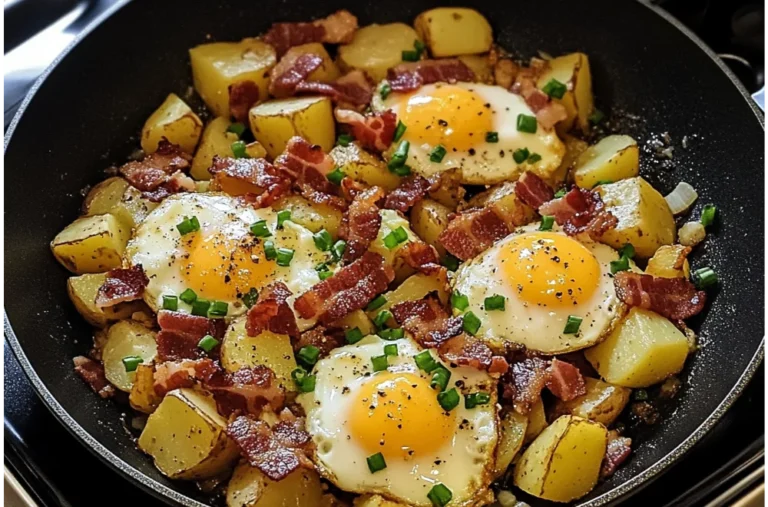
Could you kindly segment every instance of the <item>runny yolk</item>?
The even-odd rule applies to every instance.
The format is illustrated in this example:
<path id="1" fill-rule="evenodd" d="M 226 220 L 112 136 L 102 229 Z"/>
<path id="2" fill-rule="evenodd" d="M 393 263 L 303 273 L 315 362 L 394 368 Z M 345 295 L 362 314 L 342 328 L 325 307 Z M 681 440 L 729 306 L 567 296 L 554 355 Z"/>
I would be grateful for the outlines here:
<path id="1" fill-rule="evenodd" d="M 491 108 L 485 106 L 485 101 L 475 92 L 454 85 L 444 85 L 427 91 L 417 92 L 408 96 L 400 103 L 398 115 L 407 128 L 403 138 L 414 144 L 427 144 L 431 146 L 443 145 L 450 152 L 454 150 L 465 151 L 485 141 L 486 133 L 494 130 Z"/>
<path id="2" fill-rule="evenodd" d="M 403 373 L 381 372 L 372 377 L 357 393 L 349 415 L 351 437 L 355 440 L 370 454 L 381 452 L 385 458 L 404 458 L 428 455 L 435 452 L 452 438 L 455 428 L 455 411 L 445 412 L 437 402 L 437 392 L 430 387 L 429 381 L 415 374 Z"/>
<path id="3" fill-rule="evenodd" d="M 275 270 L 276 262 L 265 260 L 262 246 L 246 241 L 240 241 L 217 234 L 204 237 L 197 233 L 188 247 L 188 257 L 182 259 L 182 272 L 185 284 L 203 298 L 214 300 L 236 300 L 238 296 L 246 293 L 253 287 L 263 287 L 268 281 Z"/>
<path id="4" fill-rule="evenodd" d="M 584 245 L 569 237 L 549 232 L 537 232 L 518 236 L 505 244 L 499 255 L 499 259 L 504 275 L 519 298 L 532 304 L 559 307 L 577 305 L 589 299 L 596 289 L 600 275 L 600 266 L 592 253 Z"/>

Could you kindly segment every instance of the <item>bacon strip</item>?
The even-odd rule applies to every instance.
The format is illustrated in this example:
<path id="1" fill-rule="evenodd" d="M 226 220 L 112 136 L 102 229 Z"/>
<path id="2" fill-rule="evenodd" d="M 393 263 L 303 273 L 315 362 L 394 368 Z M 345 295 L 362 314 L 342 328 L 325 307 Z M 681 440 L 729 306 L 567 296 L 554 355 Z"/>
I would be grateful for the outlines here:
<path id="1" fill-rule="evenodd" d="M 195 192 L 195 184 L 193 179 L 180 171 L 177 171 L 170 176 L 166 182 L 155 189 L 151 191 L 142 192 L 142 196 L 152 202 L 159 202 L 173 194 L 185 192 Z"/>
<path id="2" fill-rule="evenodd" d="M 341 10 L 327 17 L 311 22 L 283 23 L 275 23 L 265 35 L 264 40 L 275 48 L 279 58 L 291 47 L 316 42 L 336 44 L 351 42 L 352 38 L 358 27 L 357 18 L 346 10 Z"/>
<path id="3" fill-rule="evenodd" d="M 438 239 L 448 252 L 462 260 L 466 260 L 476 256 L 510 233 L 510 229 L 502 217 L 491 206 L 481 209 L 462 213 L 453 218 L 446 228 L 440 235 Z"/>
<path id="4" fill-rule="evenodd" d="M 261 289 L 257 302 L 247 311 L 246 331 L 249 336 L 257 336 L 265 329 L 278 334 L 286 334 L 293 337 L 300 335 L 294 314 L 286 300 L 293 294 L 283 282 L 277 281 Z"/>
<path id="5" fill-rule="evenodd" d="M 288 54 L 283 57 L 270 73 L 270 79 L 269 90 L 270 94 L 276 97 L 281 98 L 289 97 L 297 91 L 297 87 L 303 82 L 316 70 L 323 64 L 323 58 L 318 55 L 310 53 L 305 53 L 301 54 Z"/>
<path id="6" fill-rule="evenodd" d="M 361 258 L 342 268 L 331 277 L 315 285 L 308 291 L 295 300 L 294 307 L 300 317 L 307 319 L 317 317 L 321 324 L 328 324 L 337 320 L 351 312 L 363 308 L 377 295 L 385 291 L 389 284 L 394 278 L 394 270 L 388 265 L 380 254 L 368 251 Z"/>
<path id="7" fill-rule="evenodd" d="M 448 314 L 436 298 L 429 296 L 423 299 L 415 301 L 408 301 L 394 305 L 390 309 L 396 321 L 418 341 L 425 348 L 435 348 L 462 332 L 462 319 Z"/>
<path id="8" fill-rule="evenodd" d="M 191 157 L 182 151 L 178 145 L 172 144 L 164 138 L 158 143 L 158 147 L 155 152 L 145 156 L 141 161 L 131 161 L 122 166 L 119 171 L 133 187 L 143 192 L 145 196 L 155 203 L 171 193 L 175 193 L 189 189 L 188 180 L 182 177 L 184 171 L 190 167 Z"/>
<path id="9" fill-rule="evenodd" d="M 632 439 L 620 436 L 614 431 L 610 431 L 606 454 L 602 463 L 600 475 L 601 479 L 606 479 L 614 474 L 620 465 L 628 459 L 631 454 L 631 450 Z"/>
<path id="10" fill-rule="evenodd" d="M 614 276 L 614 285 L 617 296 L 625 304 L 651 310 L 674 321 L 687 319 L 701 312 L 706 304 L 706 292 L 697 290 L 690 281 L 684 278 L 664 278 L 625 271 L 621 271 Z"/>
<path id="11" fill-rule="evenodd" d="M 199 316 L 195 316 L 181 312 L 162 310 L 158 313 L 158 324 L 162 330 L 156 335 L 157 349 L 157 357 L 160 362 L 202 358 L 206 353 L 196 345 L 205 336 L 209 334 L 221 341 L 226 330 L 226 324 L 223 319 L 209 319 Z M 215 357 L 218 353 L 219 346 L 208 354 Z"/>
<path id="12" fill-rule="evenodd" d="M 546 386 L 555 396 L 564 401 L 569 401 L 586 394 L 586 389 L 584 380 L 578 368 L 564 361 L 554 358 L 551 363 L 549 370 L 549 374 L 546 382 Z"/>
<path id="13" fill-rule="evenodd" d="M 397 256 L 401 258 L 411 267 L 425 274 L 431 275 L 445 272 L 441 276 L 447 277 L 447 270 L 439 264 L 439 258 L 437 250 L 433 247 L 420 240 L 410 241 L 397 250 Z"/>
<path id="14" fill-rule="evenodd" d="M 238 158 L 214 156 L 212 165 L 208 170 L 212 177 L 211 190 L 220 190 L 235 196 L 253 194 L 248 202 L 258 208 L 267 207 L 289 192 L 291 187 L 291 179 L 263 158 Z"/>
<path id="15" fill-rule="evenodd" d="M 154 383 L 153 387 L 156 394 L 161 397 L 174 389 L 194 387 L 196 381 L 207 381 L 215 372 L 219 370 L 219 366 L 211 359 L 205 358 L 194 360 L 187 359 L 176 361 L 168 361 L 155 365 L 154 369 L 153 378 Z"/>
<path id="16" fill-rule="evenodd" d="M 366 252 L 373 241 L 377 238 L 381 224 L 380 210 L 376 203 L 384 198 L 385 193 L 380 187 L 374 186 L 357 194 L 354 198 L 348 209 L 344 214 L 339 236 L 347 241 L 347 245 L 342 260 L 346 265 L 359 258 Z"/>
<path id="17" fill-rule="evenodd" d="M 230 115 L 237 121 L 246 124 L 248 123 L 248 115 L 251 108 L 259 101 L 260 95 L 259 89 L 255 82 L 251 80 L 245 80 L 233 84 L 228 87 Z"/>
<path id="18" fill-rule="evenodd" d="M 107 273 L 107 277 L 103 284 L 99 287 L 95 301 L 96 305 L 100 308 L 110 307 L 125 302 L 141 299 L 148 284 L 149 280 L 140 264 L 138 264 L 130 268 L 118 268 L 111 270 Z"/>
<path id="19" fill-rule="evenodd" d="M 233 373 L 217 371 L 204 383 L 205 388 L 213 393 L 219 413 L 228 417 L 235 413 L 260 414 L 264 406 L 269 405 L 273 411 L 279 410 L 285 402 L 285 390 L 276 383 L 276 375 L 268 366 L 258 365 L 252 368 L 242 368 Z"/>
<path id="20" fill-rule="evenodd" d="M 91 388 L 95 392 L 101 397 L 106 399 L 115 395 L 116 391 L 106 378 L 102 364 L 84 356 L 78 356 L 73 359 L 75 371 Z"/>
<path id="21" fill-rule="evenodd" d="M 503 386 L 503 398 L 511 402 L 515 410 L 522 415 L 527 415 L 531 410 L 533 406 L 540 398 L 541 392 L 548 380 L 550 363 L 538 357 L 527 357 L 520 361 L 512 362 L 506 375 L 502 378 Z"/>
<path id="22" fill-rule="evenodd" d="M 453 83 L 458 82 L 472 82 L 476 78 L 474 72 L 461 61 L 457 59 L 442 59 L 438 60 L 426 60 L 402 63 L 388 70 L 387 79 L 392 90 L 398 92 L 407 92 L 415 90 L 424 85 L 439 82 Z"/>
<path id="23" fill-rule="evenodd" d="M 284 152 L 274 160 L 275 166 L 289 176 L 304 197 L 313 202 L 327 204 L 338 209 L 346 209 L 347 205 L 346 201 L 337 195 L 339 189 L 327 180 L 327 175 L 334 170 L 335 163 L 332 158 L 316 145 L 312 145 L 302 138 L 295 136 L 290 139 Z"/>
<path id="24" fill-rule="evenodd" d="M 597 192 L 575 187 L 563 197 L 549 201 L 539 207 L 539 213 L 543 215 L 552 215 L 557 223 L 562 226 L 564 231 L 567 235 L 572 236 L 585 232 L 592 238 L 598 240 L 604 233 L 618 225 L 618 219 L 606 209 L 600 196 Z"/>
<path id="25" fill-rule="evenodd" d="M 394 112 L 387 110 L 381 113 L 375 113 L 364 116 L 358 112 L 345 109 L 337 109 L 335 111 L 335 117 L 338 123 L 343 124 L 348 126 L 352 134 L 364 149 L 374 152 L 380 153 L 386 151 L 393 142 L 397 122 L 397 118 Z"/>
<path id="26" fill-rule="evenodd" d="M 428 180 L 418 175 L 410 175 L 402 180 L 398 186 L 387 195 L 384 205 L 385 208 L 392 209 L 405 213 L 414 205 L 425 197 L 432 186 Z"/>
<path id="27" fill-rule="evenodd" d="M 462 333 L 440 344 L 438 348 L 438 353 L 444 361 L 461 365 L 467 365 L 474 368 L 487 371 L 491 364 L 493 354 L 490 348 L 483 342 L 464 333 Z"/>
<path id="28" fill-rule="evenodd" d="M 349 108 L 357 110 L 361 110 L 371 102 L 373 95 L 373 86 L 368 80 L 364 72 L 359 70 L 355 70 L 348 73 L 331 83 L 327 83 L 312 81 L 303 81 L 297 84 L 295 88 L 296 92 L 317 94 L 328 96 L 340 107 Z"/>
<path id="29" fill-rule="evenodd" d="M 515 194 L 522 202 L 533 208 L 538 210 L 544 204 L 554 199 L 554 193 L 550 186 L 536 174 L 530 171 L 525 171 L 520 177 L 515 186 Z"/>

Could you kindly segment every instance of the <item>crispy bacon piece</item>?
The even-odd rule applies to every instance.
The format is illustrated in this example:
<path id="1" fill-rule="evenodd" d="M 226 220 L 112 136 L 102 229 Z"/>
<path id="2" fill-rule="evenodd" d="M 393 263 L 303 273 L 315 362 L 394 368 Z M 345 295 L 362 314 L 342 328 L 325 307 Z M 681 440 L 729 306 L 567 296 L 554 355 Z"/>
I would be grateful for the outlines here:
<path id="1" fill-rule="evenodd" d="M 381 218 L 377 204 L 384 197 L 385 193 L 380 187 L 374 186 L 356 194 L 344 215 L 339 233 L 340 237 L 346 240 L 347 244 L 342 261 L 347 264 L 361 257 L 377 237 L 381 223 Z"/>
<path id="2" fill-rule="evenodd" d="M 346 209 L 347 205 L 346 201 L 337 195 L 338 188 L 327 179 L 327 175 L 334 169 L 334 161 L 328 154 L 324 153 L 320 147 L 309 143 L 301 137 L 295 136 L 289 140 L 284 152 L 275 159 L 275 166 L 291 178 L 304 197 L 315 203 L 327 204 L 338 209 Z"/>
<path id="3" fill-rule="evenodd" d="M 107 273 L 107 277 L 103 284 L 99 288 L 95 301 L 96 305 L 101 308 L 113 306 L 123 302 L 134 301 L 142 298 L 145 289 L 149 281 L 140 263 L 130 268 L 118 268 L 111 270 Z"/>
<path id="4" fill-rule="evenodd" d="M 248 114 L 250 110 L 258 101 L 260 97 L 259 87 L 251 80 L 245 80 L 233 84 L 228 87 L 230 115 L 237 121 L 246 124 L 248 123 Z"/>
<path id="5" fill-rule="evenodd" d="M 598 192 L 580 188 L 574 188 L 562 197 L 548 202 L 539 207 L 539 213 L 543 215 L 552 215 L 557 223 L 562 226 L 565 233 L 570 236 L 576 235 L 585 232 L 589 234 L 591 238 L 598 239 L 607 231 L 615 227 L 618 223 L 617 218 L 606 209 Z"/>
<path id="6" fill-rule="evenodd" d="M 342 268 L 331 277 L 315 285 L 295 300 L 294 307 L 300 317 L 307 319 L 317 317 L 321 324 L 328 324 L 337 320 L 351 312 L 365 307 L 376 295 L 385 291 L 389 284 L 394 278 L 394 272 L 391 266 L 387 265 L 383 257 L 375 252 L 368 251 L 361 258 Z"/>
<path id="7" fill-rule="evenodd" d="M 418 175 L 410 175 L 402 180 L 398 186 L 387 195 L 384 205 L 385 208 L 399 211 L 405 213 L 414 205 L 425 197 L 430 189 L 432 188 L 432 184 L 426 179 Z"/>
<path id="8" fill-rule="evenodd" d="M 550 97 L 536 86 L 537 79 L 549 64 L 544 60 L 533 58 L 527 68 L 518 69 L 511 91 L 521 95 L 525 100 L 527 104 L 536 115 L 538 123 L 545 129 L 549 130 L 553 128 L 555 124 L 567 118 L 567 112 L 565 108 L 561 103 L 553 101 Z"/>
<path id="9" fill-rule="evenodd" d="M 520 177 L 515 186 L 515 194 L 522 202 L 537 210 L 542 205 L 554 199 L 554 193 L 550 186 L 536 174 L 530 171 L 525 171 Z"/>
<path id="10" fill-rule="evenodd" d="M 340 185 L 342 194 L 346 200 L 350 202 L 360 193 L 366 190 L 368 187 L 362 183 L 358 182 L 347 176 L 345 176 L 342 180 Z"/>
<path id="11" fill-rule="evenodd" d="M 320 67 L 323 63 L 323 58 L 318 55 L 310 53 L 305 53 L 298 55 L 291 54 L 284 56 L 272 70 L 270 73 L 270 79 L 269 90 L 270 94 L 276 97 L 281 98 L 289 97 L 297 91 L 297 87 L 309 77 L 311 73 Z"/>
<path id="12" fill-rule="evenodd" d="M 586 394 L 586 389 L 584 380 L 578 368 L 567 362 L 554 358 L 551 362 L 547 379 L 546 386 L 555 396 L 564 401 L 569 401 L 574 399 L 579 396 Z"/>
<path id="13" fill-rule="evenodd" d="M 503 385 L 503 398 L 512 403 L 515 410 L 522 415 L 527 415 L 535 404 L 540 398 L 541 392 L 548 381 L 550 362 L 535 356 L 526 358 L 511 363 L 509 371 L 502 379 Z"/>
<path id="14" fill-rule="evenodd" d="M 519 66 L 512 60 L 507 58 L 500 58 L 493 66 L 493 74 L 496 85 L 509 90 L 515 81 L 517 74 L 519 70 Z"/>
<path id="15" fill-rule="evenodd" d="M 476 256 L 510 233 L 510 229 L 503 218 L 491 206 L 480 209 L 461 213 L 451 220 L 446 228 L 440 235 L 438 239 L 448 252 L 462 260 L 466 260 Z"/>
<path id="16" fill-rule="evenodd" d="M 258 365 L 252 368 L 242 368 L 233 373 L 226 372 L 219 370 L 213 373 L 210 378 L 204 381 L 205 388 L 213 393 L 219 413 L 228 416 L 235 413 L 245 413 L 258 415 L 265 406 L 269 405 L 273 411 L 278 411 L 283 405 L 285 401 L 285 390 L 276 383 L 275 373 L 268 366 Z"/>
<path id="17" fill-rule="evenodd" d="M 145 193 L 145 197 L 156 202 L 170 194 L 189 189 L 188 180 L 183 173 L 190 165 L 191 157 L 182 151 L 178 145 L 171 144 L 164 138 L 158 143 L 158 147 L 155 152 L 145 156 L 141 161 L 131 161 L 122 166 L 119 171 L 133 187 Z"/>
<path id="18" fill-rule="evenodd" d="M 481 341 L 466 334 L 466 333 L 462 333 L 445 341 L 439 345 L 438 352 L 441 358 L 447 362 L 470 366 L 474 368 L 486 370 L 490 367 L 493 354 L 490 348 Z"/>
<path id="19" fill-rule="evenodd" d="M 205 382 L 220 368 L 213 360 L 206 358 L 194 360 L 187 359 L 176 361 L 168 361 L 157 364 L 154 368 L 153 378 L 154 382 L 154 391 L 159 396 L 163 396 L 167 393 L 175 389 L 189 387 L 193 387 L 196 381 Z"/>
<path id="20" fill-rule="evenodd" d="M 651 310 L 674 321 L 687 319 L 701 312 L 706 304 L 706 292 L 697 290 L 690 281 L 684 278 L 664 278 L 625 271 L 621 271 L 614 276 L 614 285 L 617 296 L 625 304 Z"/>
<path id="21" fill-rule="evenodd" d="M 214 156 L 212 165 L 208 170 L 212 177 L 212 189 L 220 190 L 235 196 L 240 195 L 252 194 L 247 202 L 258 208 L 267 207 L 289 192 L 292 184 L 291 179 L 263 158 L 238 158 Z"/>
<path id="22" fill-rule="evenodd" d="M 268 285 L 261 290 L 257 302 L 247 311 L 246 331 L 249 336 L 257 336 L 265 329 L 278 334 L 286 334 L 293 337 L 300 335 L 294 314 L 287 300 L 293 294 L 283 282 L 278 281 Z"/>
<path id="23" fill-rule="evenodd" d="M 239 416 L 227 425 L 226 431 L 228 436 L 233 439 L 240 449 L 242 455 L 250 465 L 257 468 L 269 478 L 276 481 L 283 479 L 293 471 L 300 467 L 313 468 L 312 464 L 305 454 L 311 444 L 310 435 L 302 429 L 303 422 L 300 418 L 293 422 L 287 421 L 281 421 L 270 428 L 265 422 L 255 420 L 246 416 Z"/>
<path id="24" fill-rule="evenodd" d="M 602 463 L 600 478 L 605 479 L 613 475 L 620 465 L 628 459 L 631 454 L 631 449 L 632 439 L 619 436 L 617 432 L 610 431 L 606 454 Z"/>
<path id="25" fill-rule="evenodd" d="M 471 82 L 475 80 L 475 74 L 468 66 L 458 59 L 425 60 L 402 63 L 388 70 L 387 79 L 392 90 L 398 92 L 407 92 L 415 90 L 424 85 L 439 82 Z"/>
<path id="26" fill-rule="evenodd" d="M 373 86 L 368 80 L 364 72 L 358 70 L 354 70 L 337 79 L 331 83 L 327 83 L 312 81 L 301 81 L 294 89 L 298 92 L 317 94 L 328 96 L 340 107 L 361 110 L 371 102 L 373 95 Z"/>
<path id="27" fill-rule="evenodd" d="M 109 398 L 115 395 L 116 391 L 106 378 L 102 364 L 84 356 L 78 356 L 73 359 L 75 372 L 91 387 L 93 391 L 103 398 Z"/>
<path id="28" fill-rule="evenodd" d="M 306 346 L 313 346 L 319 349 L 321 358 L 328 355 L 333 349 L 344 345 L 345 341 L 343 334 L 331 331 L 323 326 L 315 326 L 315 327 L 301 334 L 299 338 L 293 345 L 294 350 L 297 352 L 302 348 Z"/>
<path id="29" fill-rule="evenodd" d="M 438 273 L 446 269 L 439 264 L 439 257 L 436 249 L 424 242 L 419 240 L 410 241 L 397 250 L 397 256 L 401 258 L 411 267 L 421 272 L 429 275 Z M 447 276 L 447 272 L 442 276 Z"/>
<path id="30" fill-rule="evenodd" d="M 450 316 L 436 298 L 429 296 L 423 299 L 415 301 L 408 301 L 394 305 L 390 309 L 397 322 L 417 340 L 424 348 L 437 348 L 443 343 L 462 332 L 462 318 Z"/>
<path id="31" fill-rule="evenodd" d="M 142 196 L 152 202 L 159 202 L 172 194 L 184 192 L 191 192 L 195 191 L 195 184 L 193 179 L 180 171 L 172 174 L 166 182 L 152 191 L 148 191 L 142 192 Z"/>
<path id="32" fill-rule="evenodd" d="M 397 118 L 394 112 L 387 110 L 381 113 L 374 113 L 365 116 L 355 111 L 336 108 L 335 115 L 337 122 L 348 126 L 352 134 L 364 149 L 374 152 L 380 153 L 388 149 L 393 141 L 397 122 Z"/>
<path id="33" fill-rule="evenodd" d="M 275 23 L 265 35 L 264 40 L 275 48 L 279 58 L 291 47 L 316 42 L 335 44 L 351 42 L 353 36 L 358 26 L 356 17 L 346 10 L 341 10 L 327 17 L 311 22 L 281 23 Z"/>
<path id="34" fill-rule="evenodd" d="M 175 311 L 161 310 L 158 314 L 158 323 L 161 329 L 156 338 L 157 346 L 157 357 L 159 361 L 176 361 L 186 359 L 196 359 L 204 357 L 205 352 L 197 346 L 200 340 L 205 336 L 210 334 L 220 341 L 226 329 L 226 324 L 223 319 L 211 319 Z M 216 357 L 219 347 L 207 354 Z"/>

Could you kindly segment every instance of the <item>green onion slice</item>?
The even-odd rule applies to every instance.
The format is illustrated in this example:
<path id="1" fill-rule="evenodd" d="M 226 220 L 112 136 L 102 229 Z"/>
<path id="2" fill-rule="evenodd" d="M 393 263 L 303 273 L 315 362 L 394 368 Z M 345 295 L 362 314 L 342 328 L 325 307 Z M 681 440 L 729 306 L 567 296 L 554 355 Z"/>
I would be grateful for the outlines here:
<path id="1" fill-rule="evenodd" d="M 714 223 L 716 217 L 717 209 L 715 205 L 711 204 L 706 204 L 702 211 L 700 223 L 705 227 L 708 227 Z"/>
<path id="2" fill-rule="evenodd" d="M 316 377 L 313 375 L 309 375 L 307 371 L 303 368 L 299 367 L 292 371 L 291 375 L 298 388 L 302 392 L 311 392 L 315 390 Z"/>
<path id="3" fill-rule="evenodd" d="M 274 241 L 270 240 L 266 240 L 264 243 L 264 247 L 265 257 L 268 260 L 275 260 L 277 257 L 277 250 L 275 246 Z"/>
<path id="4" fill-rule="evenodd" d="M 242 136 L 246 129 L 246 127 L 243 123 L 237 122 L 229 125 L 228 129 L 227 127 L 227 132 L 233 133 L 237 135 L 238 137 L 242 137 Z"/>
<path id="5" fill-rule="evenodd" d="M 491 131 L 486 133 L 486 137 L 485 138 L 486 142 L 491 143 L 498 143 L 499 139 L 498 134 L 498 132 Z"/>
<path id="6" fill-rule="evenodd" d="M 539 229 L 541 231 L 551 231 L 553 227 L 555 220 L 554 216 L 542 216 L 542 217 Z"/>
<path id="7" fill-rule="evenodd" d="M 468 296 L 464 295 L 457 291 L 455 291 L 451 294 L 451 298 L 450 300 L 452 308 L 456 309 L 460 311 L 463 311 L 467 309 L 469 305 Z"/>
<path id="8" fill-rule="evenodd" d="M 277 250 L 276 261 L 277 265 L 284 267 L 290 266 L 292 260 L 294 256 L 295 251 L 293 249 L 285 248 L 278 248 Z"/>
<path id="9" fill-rule="evenodd" d="M 438 163 L 442 162 L 447 152 L 446 148 L 441 145 L 436 145 L 429 153 L 429 157 L 431 162 Z"/>
<path id="10" fill-rule="evenodd" d="M 498 310 L 505 311 L 505 304 L 506 298 L 502 295 L 495 294 L 495 295 L 485 298 L 484 303 L 484 309 L 487 311 Z"/>
<path id="11" fill-rule="evenodd" d="M 705 267 L 696 270 L 691 274 L 691 278 L 698 289 L 704 289 L 708 287 L 716 285 L 718 282 L 718 277 L 715 271 L 709 267 Z"/>
<path id="12" fill-rule="evenodd" d="M 337 144 L 343 147 L 347 147 L 350 143 L 354 141 L 354 137 L 352 135 L 346 134 L 342 134 L 338 136 L 337 140 Z"/>
<path id="13" fill-rule="evenodd" d="M 327 230 L 323 229 L 313 235 L 313 239 L 316 246 L 319 250 L 323 251 L 327 251 L 331 248 L 332 244 L 332 238 L 330 234 Z"/>
<path id="14" fill-rule="evenodd" d="M 242 300 L 245 305 L 250 308 L 257 302 L 258 298 L 258 290 L 252 287 L 247 293 L 243 295 Z"/>
<path id="15" fill-rule="evenodd" d="M 428 373 L 433 371 L 440 366 L 437 362 L 432 356 L 429 350 L 425 350 L 414 356 L 414 359 L 418 367 L 422 370 Z"/>
<path id="16" fill-rule="evenodd" d="M 373 372 L 377 372 L 386 370 L 388 366 L 388 355 L 382 355 L 380 356 L 375 356 L 371 358 L 371 362 L 373 367 Z"/>
<path id="17" fill-rule="evenodd" d="M 583 319 L 580 317 L 572 315 L 569 315 L 564 329 L 562 334 L 573 334 L 577 333 L 581 324 Z"/>
<path id="18" fill-rule="evenodd" d="M 439 507 L 443 507 L 451 501 L 452 497 L 452 492 L 447 487 L 440 483 L 436 483 L 430 490 L 427 495 L 428 499 L 432 502 L 434 506 Z"/>
<path id="19" fill-rule="evenodd" d="M 198 347 L 203 350 L 207 352 L 211 352 L 219 343 L 219 341 L 211 335 L 205 335 L 198 343 Z"/>
<path id="20" fill-rule="evenodd" d="M 401 121 L 398 120 L 398 122 L 394 135 L 393 142 L 399 142 L 402 137 L 404 134 L 407 128 L 405 124 Z"/>
<path id="21" fill-rule="evenodd" d="M 470 409 L 474 408 L 478 405 L 483 405 L 489 403 L 491 398 L 489 394 L 484 392 L 479 392 L 475 393 L 472 393 L 465 396 L 465 408 Z"/>
<path id="22" fill-rule="evenodd" d="M 457 406 L 460 400 L 460 396 L 456 389 L 452 387 L 452 389 L 438 393 L 437 398 L 438 402 L 443 409 L 447 411 L 450 411 Z"/>
<path id="23" fill-rule="evenodd" d="M 193 216 L 194 217 L 185 217 L 183 221 L 176 226 L 179 233 L 183 236 L 189 233 L 199 231 L 200 229 L 200 225 L 197 217 Z"/>
<path id="24" fill-rule="evenodd" d="M 339 186 L 341 182 L 346 175 L 344 171 L 342 171 L 340 167 L 336 167 L 335 169 L 326 175 L 327 179 L 332 183 Z"/>
<path id="25" fill-rule="evenodd" d="M 375 298 L 367 305 L 366 310 L 368 312 L 376 310 L 382 307 L 387 301 L 383 295 L 380 295 Z"/>
<path id="26" fill-rule="evenodd" d="M 353 329 L 345 331 L 345 339 L 348 344 L 354 344 L 362 340 L 364 336 L 362 332 L 358 327 L 353 328 Z"/>
<path id="27" fill-rule="evenodd" d="M 565 94 L 567 90 L 567 86 L 563 83 L 554 78 L 547 82 L 541 90 L 549 96 L 558 99 L 562 99 Z"/>
<path id="28" fill-rule="evenodd" d="M 199 298 L 193 303 L 192 302 L 192 307 L 191 311 L 192 315 L 199 316 L 208 317 L 208 311 L 212 303 L 208 300 Z"/>
<path id="29" fill-rule="evenodd" d="M 528 133 L 537 133 L 537 121 L 535 116 L 528 115 L 522 114 L 517 115 L 517 121 L 516 126 L 518 131 Z"/>
<path id="30" fill-rule="evenodd" d="M 297 356 L 297 360 L 304 366 L 309 369 L 316 364 L 319 357 L 320 351 L 316 346 L 308 345 L 303 347 L 298 351 Z"/>
<path id="31" fill-rule="evenodd" d="M 239 140 L 231 143 L 231 149 L 233 154 L 235 158 L 249 158 L 246 149 L 246 144 L 243 140 Z"/>
<path id="32" fill-rule="evenodd" d="M 463 330 L 473 336 L 475 336 L 481 326 L 481 320 L 471 311 L 464 314 L 463 319 Z"/>
<path id="33" fill-rule="evenodd" d="M 516 163 L 520 164 L 526 161 L 530 154 L 529 150 L 526 148 L 519 148 L 513 152 L 513 159 Z"/>
<path id="34" fill-rule="evenodd" d="M 387 322 L 390 318 L 394 318 L 391 312 L 387 310 L 382 310 L 374 318 L 373 322 L 377 329 L 384 329 Z"/>
<path id="35" fill-rule="evenodd" d="M 371 473 L 375 473 L 381 470 L 386 469 L 387 466 L 384 458 L 381 452 L 380 452 L 366 458 L 368 467 Z"/>
<path id="36" fill-rule="evenodd" d="M 278 229 L 282 229 L 285 221 L 291 220 L 291 211 L 289 210 L 282 210 L 277 213 L 277 227 Z"/>
<path id="37" fill-rule="evenodd" d="M 384 355 L 389 356 L 397 356 L 398 354 L 398 348 L 397 344 L 389 344 L 384 346 Z"/>
<path id="38" fill-rule="evenodd" d="M 136 356 L 127 356 L 122 358 L 122 362 L 124 366 L 126 372 L 133 372 L 137 369 L 139 364 L 143 363 L 143 358 Z"/>
<path id="39" fill-rule="evenodd" d="M 430 384 L 432 388 L 442 392 L 446 389 L 451 376 L 451 372 L 447 369 L 439 365 L 432 373 L 432 378 Z"/>
<path id="40" fill-rule="evenodd" d="M 184 290 L 179 296 L 179 299 L 188 304 L 192 304 L 196 301 L 197 297 L 196 293 L 191 289 L 187 288 L 189 289 Z"/>
<path id="41" fill-rule="evenodd" d="M 178 297 L 171 295 L 163 295 L 162 299 L 163 303 L 162 302 L 163 309 L 167 310 L 176 311 L 178 308 Z"/>
<path id="42" fill-rule="evenodd" d="M 255 222 L 250 226 L 250 230 L 253 235 L 257 237 L 262 237 L 260 238 L 272 236 L 272 233 L 269 231 L 266 220 L 260 220 Z"/>
<path id="43" fill-rule="evenodd" d="M 208 311 L 208 317 L 225 317 L 228 312 L 228 303 L 223 301 L 212 301 L 210 307 Z"/>

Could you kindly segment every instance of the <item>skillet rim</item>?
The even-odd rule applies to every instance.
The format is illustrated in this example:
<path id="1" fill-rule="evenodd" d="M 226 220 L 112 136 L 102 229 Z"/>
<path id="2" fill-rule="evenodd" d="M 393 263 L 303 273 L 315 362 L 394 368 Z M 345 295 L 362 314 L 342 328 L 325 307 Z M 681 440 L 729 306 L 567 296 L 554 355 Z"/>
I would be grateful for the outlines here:
<path id="1" fill-rule="evenodd" d="M 33 386 L 38 396 L 58 420 L 91 452 L 146 492 L 167 503 L 174 502 L 191 507 L 206 507 L 206 505 L 141 473 L 104 446 L 85 430 L 61 405 L 42 382 L 23 350 L 4 308 L 4 334 L 15 357 Z M 703 422 L 676 447 L 641 473 L 597 497 L 577 505 L 587 507 L 598 507 L 617 500 L 628 493 L 636 493 L 651 484 L 658 476 L 687 452 L 712 429 L 741 394 L 764 359 L 765 337 L 735 384 L 717 407 L 706 418 Z M 677 29 L 709 57 L 728 78 L 751 109 L 760 126 L 765 129 L 765 116 L 754 101 L 751 95 L 731 71 L 703 41 L 672 15 L 647 0 L 637 0 L 637 3 L 647 8 Z M 93 21 L 67 46 L 45 70 L 30 89 L 12 120 L 4 137 L 4 154 L 7 149 L 17 125 L 37 91 L 62 60 L 84 39 L 103 22 L 127 5 L 127 1 L 116 4 Z"/>

